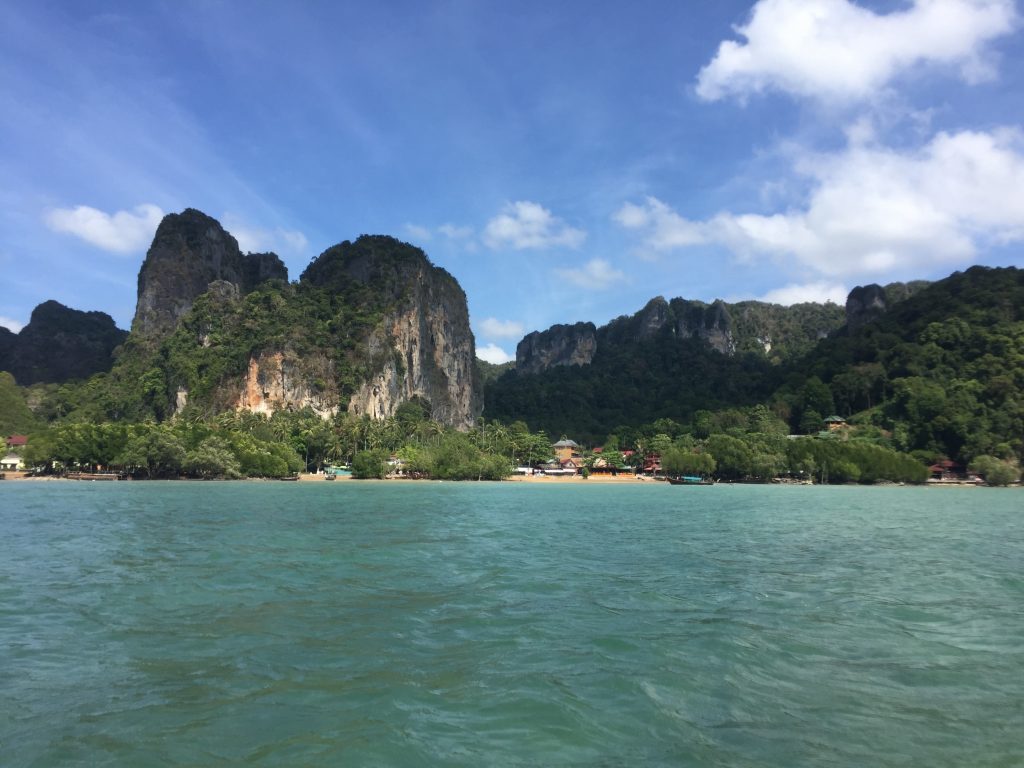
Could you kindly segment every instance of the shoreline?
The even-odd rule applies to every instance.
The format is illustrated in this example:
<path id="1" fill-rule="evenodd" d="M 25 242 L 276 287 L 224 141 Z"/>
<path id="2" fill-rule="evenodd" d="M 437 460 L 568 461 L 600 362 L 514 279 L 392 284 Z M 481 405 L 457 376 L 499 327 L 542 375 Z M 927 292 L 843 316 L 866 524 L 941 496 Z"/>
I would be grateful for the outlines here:
<path id="1" fill-rule="evenodd" d="M 605 475 L 591 475 L 588 479 L 581 476 L 513 475 L 500 481 L 418 479 L 398 477 L 357 481 L 363 483 L 407 484 L 412 483 L 508 483 L 532 485 L 630 485 L 634 486 L 668 484 L 663 480 L 641 475 L 623 474 L 617 476 Z M 8 473 L 3 482 L 23 481 L 28 483 L 137 482 L 151 482 L 147 480 L 114 480 L 108 479 L 97 480 L 50 476 L 29 476 L 25 473 Z M 995 487 L 968 481 L 927 481 L 918 485 L 887 482 L 877 483 L 861 487 L 901 487 L 964 488 Z M 167 479 L 184 483 L 278 483 L 284 480 L 275 478 L 204 479 L 192 478 Z M 332 481 L 326 481 L 324 474 L 300 473 L 296 482 L 309 483 L 324 482 L 351 482 L 355 480 L 351 475 L 339 475 Z M 798 483 L 782 483 L 726 482 L 722 481 L 713 484 L 725 486 L 743 486 L 752 485 L 785 487 Z M 812 487 L 833 487 L 832 484 L 814 483 Z M 860 486 L 859 482 L 833 486 L 837 487 Z M 1024 487 L 1021 483 L 1008 486 L 1008 488 Z"/>

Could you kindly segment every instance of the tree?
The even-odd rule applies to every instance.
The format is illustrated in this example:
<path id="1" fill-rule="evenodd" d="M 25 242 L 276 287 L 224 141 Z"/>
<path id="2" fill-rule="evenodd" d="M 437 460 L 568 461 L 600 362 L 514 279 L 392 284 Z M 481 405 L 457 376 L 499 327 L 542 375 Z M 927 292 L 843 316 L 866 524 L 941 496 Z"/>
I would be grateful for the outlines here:
<path id="1" fill-rule="evenodd" d="M 750 449 L 742 440 L 728 435 L 717 434 L 711 436 L 707 441 L 706 446 L 707 452 L 711 454 L 717 463 L 717 474 L 726 479 L 740 479 L 751 473 L 752 455 Z"/>
<path id="2" fill-rule="evenodd" d="M 128 440 L 121 454 L 115 459 L 115 463 L 126 468 L 144 472 L 148 477 L 175 477 L 182 467 L 186 452 L 181 440 L 168 426 L 142 425 L 141 430 Z"/>
<path id="3" fill-rule="evenodd" d="M 381 449 L 359 451 L 354 456 L 352 462 L 353 477 L 357 479 L 383 479 L 386 473 L 388 456 L 387 452 Z"/>
<path id="4" fill-rule="evenodd" d="M 223 438 L 212 436 L 207 438 L 195 449 L 187 453 L 182 465 L 183 470 L 190 475 L 207 479 L 214 478 L 225 478 L 232 479 L 241 477 L 241 470 L 239 462 L 232 451 L 228 443 Z"/>
<path id="5" fill-rule="evenodd" d="M 662 467 L 667 474 L 673 475 L 707 476 L 714 473 L 717 467 L 714 457 L 708 453 L 701 452 L 685 451 L 672 447 L 662 455 Z"/>
<path id="6" fill-rule="evenodd" d="M 995 486 L 1006 486 L 1016 482 L 1020 479 L 1021 474 L 1019 469 L 1008 461 L 1003 461 L 993 456 L 983 455 L 974 459 L 969 466 L 969 470 L 983 477 L 987 484 Z"/>

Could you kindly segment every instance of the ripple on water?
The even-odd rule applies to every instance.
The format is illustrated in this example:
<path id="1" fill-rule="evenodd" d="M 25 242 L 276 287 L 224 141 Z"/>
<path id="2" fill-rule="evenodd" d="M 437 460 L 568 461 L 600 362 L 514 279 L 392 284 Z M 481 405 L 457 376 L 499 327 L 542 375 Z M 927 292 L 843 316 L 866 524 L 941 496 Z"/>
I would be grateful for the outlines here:
<path id="1" fill-rule="evenodd" d="M 670 486 L 543 488 L 510 485 L 136 484 L 3 485 L 0 498 L 0 762 L 4 765 L 487 765 L 1010 765 L 1024 763 L 1024 683 L 1023 544 L 1017 494 L 981 491 L 957 497 L 924 489 L 714 487 L 697 497 Z"/>

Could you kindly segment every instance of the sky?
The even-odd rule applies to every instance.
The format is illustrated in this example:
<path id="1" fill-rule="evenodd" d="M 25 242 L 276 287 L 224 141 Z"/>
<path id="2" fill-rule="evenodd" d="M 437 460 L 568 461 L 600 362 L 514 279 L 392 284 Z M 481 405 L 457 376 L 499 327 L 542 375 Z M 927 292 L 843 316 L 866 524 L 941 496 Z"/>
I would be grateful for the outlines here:
<path id="1" fill-rule="evenodd" d="M 939 278 L 974 264 L 1024 266 L 1024 42 L 1021 9 L 1014 0 L 674 0 L 621 2 L 438 0 L 380 2 L 69 2 L 0 0 L 0 324 L 17 331 L 39 303 L 52 298 L 76 309 L 105 311 L 126 329 L 135 311 L 137 273 L 162 215 L 193 206 L 218 219 L 246 251 L 276 251 L 294 279 L 326 247 L 361 234 L 389 234 L 418 246 L 457 279 L 466 292 L 479 356 L 492 362 L 509 360 L 523 334 L 559 323 L 596 322 L 635 312 L 656 295 L 704 300 L 842 301 L 856 284 Z"/>

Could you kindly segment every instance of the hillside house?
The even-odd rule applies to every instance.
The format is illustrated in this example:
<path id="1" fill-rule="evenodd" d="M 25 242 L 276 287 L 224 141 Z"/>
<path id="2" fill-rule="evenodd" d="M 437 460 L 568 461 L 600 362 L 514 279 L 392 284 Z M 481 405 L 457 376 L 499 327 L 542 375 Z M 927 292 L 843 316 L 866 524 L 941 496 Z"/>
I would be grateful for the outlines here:
<path id="1" fill-rule="evenodd" d="M 828 432 L 839 432 L 849 427 L 848 424 L 844 418 L 833 414 L 824 420 L 825 425 Z"/>
<path id="2" fill-rule="evenodd" d="M 6 447 L 8 452 L 16 452 L 21 450 L 27 445 L 28 437 L 24 435 L 11 435 L 6 438 Z"/>

